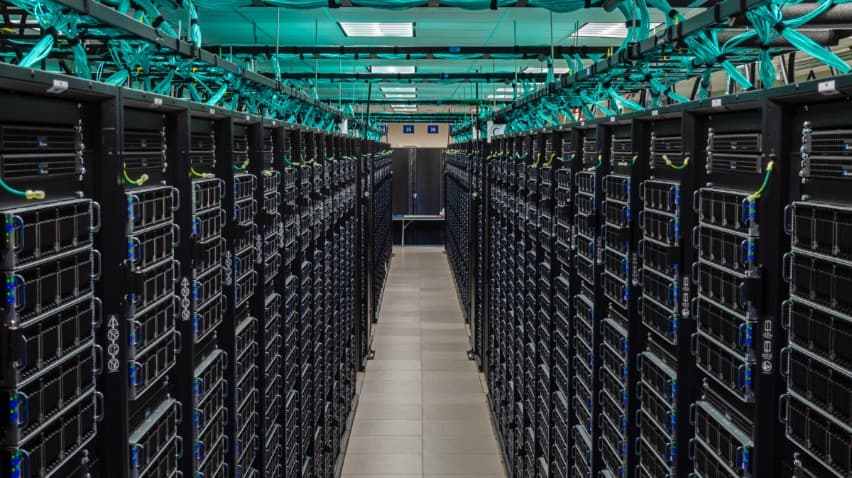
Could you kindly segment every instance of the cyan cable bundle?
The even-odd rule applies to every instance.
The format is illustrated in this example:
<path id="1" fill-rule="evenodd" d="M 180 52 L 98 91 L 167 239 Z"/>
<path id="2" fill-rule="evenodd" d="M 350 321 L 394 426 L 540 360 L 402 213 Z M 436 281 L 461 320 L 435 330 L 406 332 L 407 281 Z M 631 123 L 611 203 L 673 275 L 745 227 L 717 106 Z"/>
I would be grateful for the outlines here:
<path id="1" fill-rule="evenodd" d="M 528 5 L 547 9 L 556 12 L 571 12 L 592 7 L 599 6 L 603 3 L 596 0 L 569 0 L 565 1 L 559 0 L 529 0 Z"/>
<path id="2" fill-rule="evenodd" d="M 100 0 L 104 3 L 125 14 L 129 14 L 131 8 L 141 9 L 144 16 L 139 16 L 138 20 L 148 24 L 162 33 L 175 38 L 178 36 L 175 31 L 165 19 L 156 5 L 150 0 L 112 0 Z"/>
<path id="3" fill-rule="evenodd" d="M 25 0 L 9 0 L 12 4 L 25 11 L 34 17 L 45 34 L 21 60 L 18 64 L 23 67 L 31 67 L 46 59 L 54 47 L 60 35 L 65 36 L 72 51 L 74 60 L 74 72 L 77 76 L 87 79 L 91 78 L 91 74 L 88 64 L 88 59 L 78 31 L 79 15 L 74 12 L 48 0 L 39 1 Z"/>
<path id="4" fill-rule="evenodd" d="M 198 13 L 195 3 L 190 0 L 175 0 L 178 6 L 188 13 L 190 18 L 189 33 L 189 40 L 197 47 L 201 47 L 202 41 L 202 37 Z"/>
<path id="5" fill-rule="evenodd" d="M 684 42 L 695 56 L 686 66 L 688 69 L 700 67 L 712 67 L 715 65 L 719 65 L 727 72 L 728 76 L 745 89 L 749 89 L 753 87 L 752 83 L 741 73 L 733 63 L 726 59 L 730 52 L 725 50 L 719 46 L 717 30 L 711 29 L 699 32 L 684 39 Z"/>
<path id="6" fill-rule="evenodd" d="M 593 105 L 603 112 L 605 116 L 612 116 L 617 114 L 617 113 L 603 104 L 603 99 L 597 99 L 590 96 L 585 91 L 580 91 L 579 95 L 584 104 L 584 108 L 587 105 Z M 589 117 L 594 117 L 594 114 L 589 114 Z"/>
<path id="7" fill-rule="evenodd" d="M 650 78 L 649 85 L 653 96 L 659 97 L 661 95 L 665 96 L 677 102 L 681 103 L 690 101 L 689 99 L 675 92 L 670 84 L 663 84 L 658 78 Z"/>
<path id="8" fill-rule="evenodd" d="M 106 78 L 101 80 L 100 75 L 97 79 L 113 86 L 125 86 L 130 78 L 132 71 L 138 69 L 143 73 L 147 74 L 150 69 L 151 57 L 155 50 L 155 46 L 146 42 L 139 42 L 135 45 L 128 41 L 124 40 L 112 41 L 109 46 L 109 53 L 112 59 L 112 63 L 118 68 L 113 74 Z M 99 75 L 103 71 L 99 68 Z"/>
<path id="9" fill-rule="evenodd" d="M 795 30 L 811 21 L 837 4 L 847 3 L 851 0 L 821 0 L 812 11 L 797 18 L 783 19 L 783 8 L 787 6 L 802 3 L 798 1 L 788 2 L 774 1 L 767 5 L 763 5 L 745 13 L 746 17 L 755 29 L 746 34 L 737 36 L 740 42 L 755 36 L 760 40 L 762 47 L 759 53 L 761 81 L 765 87 L 771 87 L 775 80 L 775 67 L 772 61 L 768 45 L 778 37 L 783 37 L 792 45 L 799 50 L 832 67 L 843 73 L 848 73 L 851 69 L 846 62 L 831 51 Z"/>
<path id="10" fill-rule="evenodd" d="M 623 1 L 618 2 L 616 7 L 625 17 L 627 28 L 627 34 L 621 45 L 615 53 L 619 52 L 630 44 L 643 39 L 647 36 L 650 30 L 650 15 L 644 0 L 634 0 L 629 2 Z"/>
<path id="11" fill-rule="evenodd" d="M 576 122 L 576 118 L 572 110 L 571 100 L 564 97 L 559 97 L 560 104 L 559 106 L 561 115 L 567 118 L 569 123 L 573 123 Z"/>
<path id="12" fill-rule="evenodd" d="M 631 109 L 635 111 L 643 111 L 645 107 L 624 97 L 617 92 L 612 86 L 606 89 L 607 94 L 620 108 L 627 108 Z"/>

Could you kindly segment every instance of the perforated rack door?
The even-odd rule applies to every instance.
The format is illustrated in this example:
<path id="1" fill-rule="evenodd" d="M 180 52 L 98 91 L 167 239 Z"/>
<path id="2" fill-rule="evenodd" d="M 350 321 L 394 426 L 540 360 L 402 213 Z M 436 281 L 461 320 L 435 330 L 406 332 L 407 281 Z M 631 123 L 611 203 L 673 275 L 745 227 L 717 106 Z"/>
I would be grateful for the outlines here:
<path id="1" fill-rule="evenodd" d="M 840 103 L 819 101 L 815 98 L 803 98 L 804 105 L 796 109 L 791 122 L 793 132 L 792 157 L 798 160 L 789 175 L 797 180 L 784 214 L 785 230 L 790 236 L 790 249 L 782 262 L 789 298 L 782 306 L 782 324 L 787 333 L 787 343 L 781 353 L 780 366 L 786 380 L 786 393 L 782 398 L 780 413 L 792 453 L 794 472 L 807 476 L 842 476 L 852 470 L 852 431 L 849 406 L 844 401 L 852 389 L 852 363 L 844 346 L 852 335 L 852 309 L 845 296 L 852 277 L 852 255 L 849 240 L 849 217 L 852 212 L 852 200 L 847 187 L 849 121 L 836 115 Z"/>
<path id="2" fill-rule="evenodd" d="M 729 112 L 701 112 L 695 122 L 693 133 L 706 142 L 703 168 L 699 168 L 699 186 L 692 197 L 697 223 L 691 230 L 681 228 L 684 234 L 691 233 L 695 260 L 691 267 L 692 306 L 689 315 L 695 319 L 696 332 L 689 342 L 699 371 L 698 395 L 691 422 L 695 424 L 695 435 L 690 451 L 701 458 L 693 462 L 697 473 L 708 473 L 718 469 L 755 475 L 780 473 L 781 461 L 769 457 L 778 452 L 780 428 L 776 415 L 780 383 L 777 373 L 780 302 L 780 279 L 779 244 L 773 239 L 782 229 L 782 215 L 775 204 L 786 202 L 787 188 L 779 155 L 785 142 L 782 115 L 769 103 L 746 103 Z M 731 445 L 720 446 L 720 439 Z"/>

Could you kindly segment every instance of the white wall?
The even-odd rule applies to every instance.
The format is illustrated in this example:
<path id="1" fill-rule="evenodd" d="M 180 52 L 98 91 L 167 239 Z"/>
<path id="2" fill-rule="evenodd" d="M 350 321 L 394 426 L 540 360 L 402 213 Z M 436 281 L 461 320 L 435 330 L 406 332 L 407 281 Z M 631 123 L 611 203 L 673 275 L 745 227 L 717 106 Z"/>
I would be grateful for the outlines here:
<path id="1" fill-rule="evenodd" d="M 387 140 L 393 148 L 410 147 L 437 148 L 446 148 L 449 140 L 449 131 L 450 125 L 445 123 L 407 123 L 414 126 L 414 134 L 403 134 L 403 123 L 388 123 L 388 131 Z M 438 124 L 438 134 L 428 134 L 427 127 L 430 124 Z"/>

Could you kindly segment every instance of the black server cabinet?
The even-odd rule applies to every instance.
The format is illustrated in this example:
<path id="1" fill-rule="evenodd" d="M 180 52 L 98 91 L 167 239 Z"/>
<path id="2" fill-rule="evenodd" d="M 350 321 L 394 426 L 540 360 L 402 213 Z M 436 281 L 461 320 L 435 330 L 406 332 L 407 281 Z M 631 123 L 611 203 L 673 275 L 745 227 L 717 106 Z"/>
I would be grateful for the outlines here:
<path id="1" fill-rule="evenodd" d="M 0 438 L 0 469 L 5 476 L 22 475 L 70 476 L 88 473 L 99 466 L 96 435 L 104 430 L 99 422 L 106 412 L 103 397 L 95 388 L 103 379 L 104 353 L 94 344 L 101 339 L 97 327 L 104 309 L 97 297 L 104 244 L 99 233 L 103 210 L 94 194 L 101 176 L 95 168 L 103 147 L 115 151 L 115 134 L 100 135 L 99 124 L 113 125 L 116 89 L 71 79 L 62 95 L 44 95 L 54 82 L 52 75 L 0 65 L 3 109 L 0 116 L 0 178 L 6 187 L 0 196 L 0 210 L 5 230 L 0 268 L 6 288 L 0 337 L 4 346 L 0 358 L 0 388 L 7 400 L 3 415 L 5 423 Z M 112 248 L 117 255 L 125 251 L 121 246 Z"/>
<path id="2" fill-rule="evenodd" d="M 695 291 L 691 314 L 696 319 L 696 331 L 690 342 L 699 373 L 699 391 L 689 415 L 695 430 L 689 445 L 695 471 L 700 474 L 779 476 L 781 460 L 775 453 L 781 443 L 777 409 L 781 378 L 776 370 L 781 296 L 780 242 L 776 240 L 783 232 L 780 204 L 786 202 L 784 181 L 778 179 L 789 166 L 779 160 L 782 125 L 779 117 L 766 109 L 767 103 L 764 99 L 753 102 L 733 103 L 717 111 L 697 111 L 692 134 L 699 145 L 705 146 L 693 207 L 697 217 L 697 226 L 691 231 L 697 258 L 690 272 Z"/>
<path id="3" fill-rule="evenodd" d="M 471 319 L 471 280 L 472 224 L 473 218 L 471 213 L 472 203 L 471 189 L 472 165 L 472 154 L 466 151 L 448 151 L 447 160 L 446 188 L 448 206 L 446 214 L 447 243 L 446 247 L 449 264 L 455 281 L 459 302 L 461 306 L 465 322 L 469 323 Z"/>
<path id="4" fill-rule="evenodd" d="M 392 229 L 391 225 L 392 215 L 393 180 L 391 149 L 378 149 L 379 145 L 373 144 L 373 154 L 368 160 L 369 168 L 371 195 L 372 200 L 369 206 L 368 225 L 368 233 L 372 234 L 370 258 L 373 276 L 371 285 L 370 312 L 372 322 L 378 321 L 380 307 L 390 264 L 392 249 Z"/>
<path id="5" fill-rule="evenodd" d="M 414 209 L 414 194 L 416 188 L 412 180 L 414 177 L 416 169 L 415 162 L 416 154 L 414 149 L 394 149 L 391 154 L 391 164 L 394 175 L 393 184 L 392 209 L 393 215 L 402 215 L 415 214 Z"/>
<path id="6" fill-rule="evenodd" d="M 780 317 L 787 337 L 778 366 L 784 375 L 786 386 L 780 411 L 788 444 L 792 449 L 789 473 L 805 477 L 847 477 L 852 466 L 852 430 L 848 399 L 852 385 L 852 367 L 848 348 L 852 319 L 852 308 L 848 297 L 852 267 L 850 263 L 850 231 L 852 204 L 848 182 L 852 121 L 836 112 L 848 106 L 848 86 L 845 97 L 806 94 L 788 101 L 769 102 L 767 111 L 784 119 L 780 130 L 789 133 L 781 137 L 771 136 L 766 139 L 781 147 L 779 160 L 787 163 L 790 170 L 777 170 L 778 182 L 789 177 L 790 203 L 784 210 L 784 226 L 790 238 L 790 252 L 783 257 L 782 269 L 789 297 L 783 304 Z"/>
<path id="7" fill-rule="evenodd" d="M 574 129 L 577 158 L 582 163 L 575 177 L 574 207 L 576 228 L 576 245 L 575 266 L 578 279 L 577 293 L 573 299 L 574 343 L 574 383 L 576 387 L 573 401 L 575 420 L 573 441 L 574 473 L 582 477 L 596 476 L 601 469 L 603 444 L 599 419 L 603 405 L 603 396 L 598 393 L 606 376 L 598 371 L 602 360 L 601 333 L 600 322 L 606 314 L 606 301 L 603 293 L 602 272 L 603 257 L 602 214 L 600 207 L 604 202 L 603 180 L 609 169 L 608 154 L 611 137 L 603 126 L 583 127 Z"/>
<path id="8" fill-rule="evenodd" d="M 578 284 L 574 266 L 575 247 L 574 204 L 574 178 L 581 164 L 577 157 L 577 147 L 572 130 L 568 128 L 554 131 L 553 147 L 557 162 L 554 166 L 554 209 L 554 266 L 555 270 L 551 332 L 550 372 L 552 384 L 551 476 L 570 476 L 573 459 L 571 449 L 573 437 L 572 427 L 575 422 L 572 402 L 574 394 L 573 373 L 573 348 L 574 332 L 572 312 L 574 291 Z"/>
<path id="9" fill-rule="evenodd" d="M 128 454 L 118 457 L 121 463 L 114 463 L 117 476 L 138 476 L 148 473 L 175 473 L 180 467 L 178 453 L 183 443 L 180 431 L 182 403 L 178 400 L 181 392 L 176 385 L 178 355 L 184 342 L 181 332 L 176 298 L 178 282 L 188 255 L 186 249 L 178 247 L 183 224 L 188 223 L 178 190 L 187 176 L 180 138 L 186 134 L 187 105 L 165 100 L 161 111 L 151 111 L 153 96 L 122 90 L 118 98 L 116 135 L 119 143 L 115 154 L 101 159 L 111 182 L 118 180 L 118 189 L 104 188 L 103 203 L 112 202 L 121 204 L 120 210 L 103 217 L 104 223 L 121 226 L 124 249 L 121 258 L 104 256 L 108 276 L 103 277 L 103 302 L 119 300 L 118 307 L 111 314 L 104 308 L 106 324 L 105 345 L 115 351 L 115 337 L 126 337 L 126 348 L 116 354 L 107 354 L 108 360 L 118 358 L 120 372 L 107 367 L 107 381 L 104 385 L 105 401 L 117 412 L 117 431 L 126 435 L 114 435 L 110 426 L 102 450 L 106 461 L 117 443 L 123 443 Z M 115 244 L 115 229 L 103 230 L 104 241 Z M 116 378 L 125 380 L 121 386 L 114 382 Z M 128 427 L 122 431 L 122 420 Z"/>
<path id="10" fill-rule="evenodd" d="M 466 201 L 484 188 L 488 191 L 487 240 L 488 259 L 485 327 L 490 409 L 510 476 L 640 476 L 645 477 L 848 476 L 852 460 L 848 406 L 850 371 L 843 345 L 848 343 L 850 315 L 844 294 L 850 287 L 848 186 L 850 123 L 837 109 L 847 105 L 851 82 L 844 77 L 595 120 L 557 131 L 562 160 L 553 177 L 553 208 L 547 204 L 547 174 L 536 154 L 549 149 L 541 132 L 495 138 L 489 148 L 485 186 L 472 182 L 470 192 L 448 202 Z M 458 147 L 465 153 L 476 151 L 476 144 Z M 540 399 L 550 392 L 550 408 Z"/>
<path id="11" fill-rule="evenodd" d="M 15 106 L 0 113 L 0 178 L 5 186 L 0 205 L 6 233 L 0 268 L 8 284 L 3 313 L 0 388 L 9 395 L 9 425 L 0 436 L 0 464 L 3 476 L 201 477 L 332 476 L 339 472 L 355 401 L 357 288 L 371 290 L 355 273 L 356 166 L 351 159 L 355 140 L 319 131 L 287 131 L 282 123 L 180 100 L 0 65 L 3 103 Z M 379 255 L 385 271 L 390 253 L 386 239 Z M 390 215 L 382 214 L 385 233 L 390 230 Z"/>
<path id="12" fill-rule="evenodd" d="M 635 452 L 638 458 L 637 473 L 643 477 L 665 476 L 686 477 L 692 468 L 688 447 L 682 446 L 685 437 L 692 437 L 692 427 L 688 419 L 690 407 L 696 396 L 695 369 L 690 347 L 691 337 L 695 331 L 695 322 L 690 312 L 692 286 L 689 269 L 695 258 L 688 232 L 695 226 L 695 216 L 690 203 L 697 184 L 699 147 L 692 132 L 694 122 L 692 116 L 676 111 L 635 120 L 640 137 L 638 144 L 639 160 L 647 165 L 647 174 L 639 185 L 640 218 L 651 218 L 646 224 L 640 220 L 641 237 L 638 243 L 638 253 L 641 259 L 640 282 L 643 287 L 637 303 L 644 343 L 635 362 L 639 380 L 636 400 L 638 407 L 635 426 L 639 429 Z M 654 227 L 656 217 L 666 223 L 665 231 Z"/>
<path id="13" fill-rule="evenodd" d="M 631 120 L 611 121 L 604 129 L 609 137 L 609 154 L 602 159 L 609 162 L 609 174 L 605 175 L 602 182 L 604 199 L 600 207 L 603 224 L 600 230 L 602 238 L 602 284 L 607 310 L 597 325 L 601 335 L 600 355 L 601 379 L 600 405 L 602 413 L 599 423 L 601 434 L 599 446 L 604 474 L 613 477 L 629 476 L 629 470 L 636 470 L 636 451 L 638 400 L 637 394 L 638 372 L 636 361 L 645 341 L 637 305 L 642 289 L 639 242 L 641 237 L 640 222 L 640 182 L 645 176 L 646 162 L 640 160 L 643 144 L 637 125 Z"/>

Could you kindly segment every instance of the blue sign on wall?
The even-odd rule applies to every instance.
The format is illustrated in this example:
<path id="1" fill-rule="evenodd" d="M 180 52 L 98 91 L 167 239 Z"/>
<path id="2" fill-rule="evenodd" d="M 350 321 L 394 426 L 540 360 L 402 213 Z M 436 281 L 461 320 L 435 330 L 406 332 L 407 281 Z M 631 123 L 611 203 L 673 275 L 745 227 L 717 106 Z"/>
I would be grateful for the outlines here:
<path id="1" fill-rule="evenodd" d="M 415 130 L 415 128 L 413 124 L 409 125 L 403 125 L 403 134 L 414 134 Z"/>
<path id="2" fill-rule="evenodd" d="M 439 132 L 439 125 L 428 125 L 427 128 L 427 133 L 430 134 L 438 134 Z"/>

